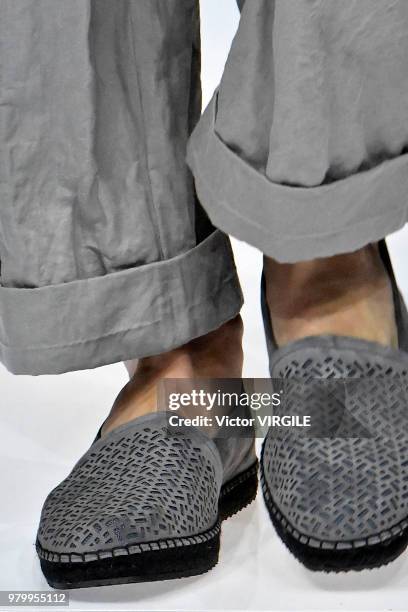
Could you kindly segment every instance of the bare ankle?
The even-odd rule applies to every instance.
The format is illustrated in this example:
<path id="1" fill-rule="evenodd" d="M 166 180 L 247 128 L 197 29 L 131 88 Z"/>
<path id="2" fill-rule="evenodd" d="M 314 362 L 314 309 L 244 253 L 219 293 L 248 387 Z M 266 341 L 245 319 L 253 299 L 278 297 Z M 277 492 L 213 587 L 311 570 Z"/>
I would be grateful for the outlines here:
<path id="1" fill-rule="evenodd" d="M 314 300 L 316 290 L 323 295 L 345 294 L 354 289 L 358 290 L 368 285 L 375 285 L 383 281 L 386 277 L 385 270 L 378 251 L 377 245 L 369 245 L 355 252 L 290 264 L 282 264 L 270 258 L 264 258 L 264 270 L 266 277 L 270 282 L 269 293 L 278 306 L 281 301 L 286 300 L 285 308 L 294 302 Z"/>
<path id="2" fill-rule="evenodd" d="M 115 401 L 110 414 L 103 429 L 103 434 L 130 420 L 156 410 L 158 399 L 157 395 L 159 382 L 164 379 L 231 378 L 239 378 L 242 373 L 243 356 L 242 351 L 242 341 L 243 325 L 240 317 L 236 317 L 212 332 L 196 339 L 181 347 L 156 356 L 148 357 L 126 364 L 131 377 L 129 382 L 122 390 Z"/>
<path id="3" fill-rule="evenodd" d="M 394 344 L 396 334 L 390 282 L 379 253 L 376 243 L 352 253 L 291 264 L 281 264 L 273 260 L 265 258 L 264 269 L 267 282 L 267 297 L 272 316 L 274 329 L 279 343 L 283 344 L 306 335 L 317 335 L 331 333 L 338 335 L 351 335 L 386 344 Z"/>

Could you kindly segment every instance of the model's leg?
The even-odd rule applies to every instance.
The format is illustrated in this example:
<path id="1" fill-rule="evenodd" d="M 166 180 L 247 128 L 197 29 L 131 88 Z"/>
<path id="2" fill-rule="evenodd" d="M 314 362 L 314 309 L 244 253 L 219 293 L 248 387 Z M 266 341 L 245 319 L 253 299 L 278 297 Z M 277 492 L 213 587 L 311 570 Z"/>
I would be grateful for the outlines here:
<path id="1" fill-rule="evenodd" d="M 217 225 L 257 246 L 266 254 L 265 265 L 268 299 L 273 316 L 277 339 L 282 343 L 313 333 L 342 333 L 390 344 L 395 342 L 391 292 L 387 276 L 376 248 L 371 244 L 402 226 L 407 220 L 406 190 L 408 181 L 406 148 L 408 143 L 408 85 L 406 28 L 408 23 L 408 10 L 405 2 L 311 2 L 255 0 L 244 4 L 241 24 L 230 55 L 219 93 L 192 139 L 190 157 L 200 195 L 211 217 Z"/>
<path id="2" fill-rule="evenodd" d="M 343 335 L 366 339 L 385 345 L 397 346 L 398 342 L 391 284 L 376 244 L 372 244 L 352 253 L 302 262 L 295 264 L 282 264 L 271 258 L 265 258 L 264 264 L 267 292 L 267 298 L 276 339 L 280 346 L 306 336 L 329 334 Z"/>
<path id="3" fill-rule="evenodd" d="M 0 221 L 1 282 L 0 297 L 2 361 L 15 373 L 41 374 L 93 367 L 125 359 L 141 358 L 130 366 L 135 376 L 116 402 L 105 431 L 156 407 L 156 383 L 160 377 L 191 377 L 206 374 L 216 377 L 240 376 L 242 366 L 240 306 L 241 296 L 228 239 L 211 225 L 196 200 L 193 183 L 185 161 L 187 139 L 201 112 L 199 16 L 197 1 L 177 2 L 110 0 L 61 2 L 18 0 L 1 4 L 2 76 L 2 152 L 4 156 Z M 14 41 L 20 40 L 18 54 Z"/>
<path id="4" fill-rule="evenodd" d="M 0 358 L 13 372 L 28 374 L 57 373 L 139 358 L 136 374 L 118 399 L 102 432 L 65 480 L 48 495 L 42 510 L 36 543 L 42 569 L 51 586 L 66 588 L 188 576 L 208 571 L 218 560 L 221 520 L 245 506 L 257 493 L 257 471 L 252 429 L 245 439 L 212 440 L 196 428 L 169 429 L 165 404 L 156 410 L 156 383 L 162 377 L 240 377 L 242 361 L 240 308 L 243 301 L 227 236 L 212 227 L 196 199 L 191 175 L 185 161 L 187 139 L 200 114 L 198 1 L 194 0 L 5 0 L 0 2 L 0 115 L 1 119 L 0 236 L 1 279 L 0 296 Z"/>
<path id="5" fill-rule="evenodd" d="M 0 230 L 1 285 L 0 292 L 0 358 L 12 372 L 24 374 L 51 374 L 166 353 L 158 362 L 176 373 L 181 367 L 179 353 L 172 351 L 225 325 L 222 335 L 230 328 L 226 323 L 238 315 L 242 299 L 228 239 L 212 227 L 197 202 L 191 177 L 185 162 L 186 141 L 200 114 L 200 75 L 199 18 L 197 1 L 125 0 L 73 0 L 67 3 L 50 0 L 3 0 L 0 7 L 1 73 L 0 98 L 1 129 Z M 239 338 L 239 324 L 231 324 L 233 338 Z M 153 358 L 141 365 L 142 371 L 156 362 Z"/>
<path id="6" fill-rule="evenodd" d="M 408 544 L 408 514 L 404 496 L 408 474 L 406 465 L 407 429 L 408 313 L 397 290 L 384 244 L 377 242 L 407 222 L 408 153 L 408 4 L 403 0 L 247 0 L 243 5 L 241 21 L 218 92 L 191 139 L 189 157 L 202 203 L 216 225 L 257 247 L 265 254 L 263 304 L 272 379 L 284 380 L 283 410 L 317 416 L 317 435 L 280 435 L 271 428 L 264 445 L 262 467 L 265 500 L 279 534 L 294 554 L 312 569 L 331 570 L 373 568 L 394 559 Z"/>

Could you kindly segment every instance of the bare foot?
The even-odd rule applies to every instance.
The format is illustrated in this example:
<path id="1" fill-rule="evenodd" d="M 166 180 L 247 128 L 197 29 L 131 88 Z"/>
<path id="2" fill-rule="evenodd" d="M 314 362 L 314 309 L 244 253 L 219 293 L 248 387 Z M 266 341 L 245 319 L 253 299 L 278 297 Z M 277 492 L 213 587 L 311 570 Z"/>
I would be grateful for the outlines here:
<path id="1" fill-rule="evenodd" d="M 157 394 L 159 381 L 166 378 L 190 379 L 207 378 L 240 378 L 242 374 L 243 357 L 242 346 L 243 323 L 239 316 L 225 324 L 217 330 L 194 340 L 184 346 L 164 354 L 142 359 L 137 362 L 127 362 L 126 366 L 131 376 L 129 383 L 122 389 L 114 403 L 110 414 L 103 427 L 102 436 L 118 426 L 145 414 L 156 411 L 158 398 Z"/>
<path id="2" fill-rule="evenodd" d="M 267 291 L 267 299 L 276 340 L 280 346 L 304 337 L 328 334 L 356 337 L 386 345 L 397 346 L 397 333 L 391 284 L 378 250 L 378 244 L 372 244 L 353 253 L 291 264 L 281 264 L 269 258 L 264 258 L 264 269 Z"/>

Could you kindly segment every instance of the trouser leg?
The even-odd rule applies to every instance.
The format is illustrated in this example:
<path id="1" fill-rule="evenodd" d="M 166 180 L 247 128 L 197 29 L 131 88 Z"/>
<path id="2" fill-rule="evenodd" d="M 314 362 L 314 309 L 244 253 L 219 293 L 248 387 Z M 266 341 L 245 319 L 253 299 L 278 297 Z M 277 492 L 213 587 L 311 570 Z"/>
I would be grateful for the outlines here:
<path id="1" fill-rule="evenodd" d="M 213 228 L 196 201 L 192 178 L 185 162 L 187 140 L 200 114 L 200 77 L 199 16 L 197 0 L 21 0 L 0 0 L 0 115 L 1 119 L 0 234 L 1 283 L 0 292 L 0 358 L 15 373 L 41 374 L 80 369 L 164 352 L 218 327 L 239 312 L 242 299 L 228 239 Z"/>
<path id="2" fill-rule="evenodd" d="M 252 0 L 242 3 L 241 20 L 219 89 L 192 136 L 189 151 L 189 162 L 194 172 L 199 197 L 216 226 L 257 247 L 266 254 L 282 262 L 291 262 L 353 251 L 402 227 L 407 222 L 408 156 L 408 3 L 403 0 L 344 0 Z"/>

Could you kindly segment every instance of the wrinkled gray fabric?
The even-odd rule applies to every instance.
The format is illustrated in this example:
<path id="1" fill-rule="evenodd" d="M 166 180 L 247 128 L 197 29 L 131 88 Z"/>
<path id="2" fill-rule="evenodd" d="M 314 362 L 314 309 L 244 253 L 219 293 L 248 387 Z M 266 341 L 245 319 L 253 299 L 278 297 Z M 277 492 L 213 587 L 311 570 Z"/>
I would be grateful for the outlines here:
<path id="1" fill-rule="evenodd" d="M 216 225 L 280 261 L 292 262 L 351 251 L 382 238 L 407 222 L 408 153 L 408 3 L 403 0 L 252 0 L 244 3 L 240 25 L 232 46 L 219 89 L 192 137 L 189 147 L 189 162 L 194 172 L 199 197 Z"/>
<path id="2" fill-rule="evenodd" d="M 1 222 L 2 285 L 6 287 L 39 287 L 106 274 L 174 257 L 196 245 L 193 186 L 185 162 L 185 147 L 191 127 L 199 117 L 199 69 L 193 54 L 197 39 L 198 19 L 195 0 L 177 1 L 143 0 L 139 1 L 75 0 L 68 2 L 49 0 L 1 0 L 2 147 L 4 158 L 2 184 L 7 191 L 1 198 Z"/>
<path id="3" fill-rule="evenodd" d="M 219 90 L 200 122 L 200 84 L 199 13 L 197 0 L 0 0 L 0 358 L 13 372 L 29 374 L 56 373 L 154 354 L 173 348 L 218 326 L 238 313 L 243 302 L 228 239 L 212 228 L 201 204 L 215 225 L 282 261 L 296 261 L 348 251 L 379 239 L 407 222 L 408 157 L 406 153 L 408 104 L 408 4 L 403 0 L 238 0 L 242 16 Z M 189 141 L 189 163 L 194 173 L 200 206 L 185 159 Z"/>
<path id="4" fill-rule="evenodd" d="M 198 3 L 194 0 L 95 0 L 0 0 L 0 116 L 1 120 L 0 207 L 0 358 L 12 372 L 27 374 L 57 373 L 160 353 L 215 329 L 238 313 L 243 302 L 228 239 L 213 228 L 196 202 L 192 178 L 185 162 L 187 139 L 200 114 L 201 95 Z"/>
<path id="5" fill-rule="evenodd" d="M 408 6 L 405 0 L 256 0 L 246 3 L 240 27 L 220 87 L 218 115 L 216 129 L 221 138 L 255 168 L 262 169 L 272 182 L 305 187 L 314 187 L 375 166 L 380 162 L 400 155 L 408 143 L 408 38 Z"/>

